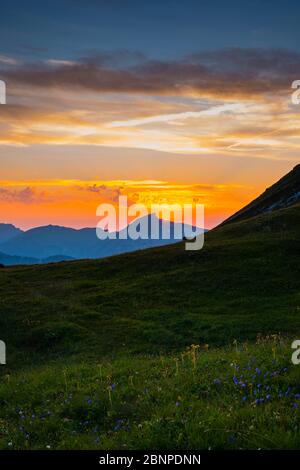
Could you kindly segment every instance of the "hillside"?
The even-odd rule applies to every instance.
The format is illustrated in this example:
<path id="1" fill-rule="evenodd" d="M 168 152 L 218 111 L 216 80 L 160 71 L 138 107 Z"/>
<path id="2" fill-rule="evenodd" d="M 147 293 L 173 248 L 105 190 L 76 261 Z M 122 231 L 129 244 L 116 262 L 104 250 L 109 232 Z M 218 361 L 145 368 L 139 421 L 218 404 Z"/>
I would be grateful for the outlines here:
<path id="1" fill-rule="evenodd" d="M 298 164 L 290 172 L 269 188 L 267 188 L 265 192 L 256 199 L 223 222 L 223 225 L 233 221 L 239 221 L 261 214 L 266 214 L 282 208 L 288 207 L 300 201 L 300 164 Z"/>
<path id="2" fill-rule="evenodd" d="M 26 364 L 51 358 L 72 356 L 93 357 L 124 353 L 157 353 L 163 351 L 179 350 L 192 343 L 226 344 L 233 339 L 254 339 L 257 333 L 300 331 L 299 302 L 300 280 L 300 254 L 299 241 L 300 219 L 300 204 L 295 205 L 247 220 L 226 225 L 207 234 L 204 249 L 197 252 L 185 252 L 183 243 L 95 261 L 78 261 L 40 266 L 0 269 L 1 309 L 0 329 L 3 338 L 9 345 L 12 365 L 21 360 Z"/>

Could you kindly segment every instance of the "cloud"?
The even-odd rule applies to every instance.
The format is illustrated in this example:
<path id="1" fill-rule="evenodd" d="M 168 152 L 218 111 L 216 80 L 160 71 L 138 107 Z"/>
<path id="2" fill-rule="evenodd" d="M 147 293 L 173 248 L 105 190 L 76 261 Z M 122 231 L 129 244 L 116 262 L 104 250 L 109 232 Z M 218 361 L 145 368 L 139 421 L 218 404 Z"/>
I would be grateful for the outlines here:
<path id="1" fill-rule="evenodd" d="M 76 62 L 74 61 L 65 60 L 55 59 L 50 59 L 46 61 L 49 65 L 58 66 L 72 66 L 76 65 Z"/>
<path id="2" fill-rule="evenodd" d="M 118 202 L 119 197 L 122 195 L 123 186 L 110 187 L 104 184 L 97 185 L 95 182 L 93 185 L 88 185 L 85 189 L 90 192 L 101 195 L 104 198 L 112 202 Z"/>
<path id="3" fill-rule="evenodd" d="M 34 87 L 79 88 L 101 92 L 132 93 L 187 95 L 193 93 L 203 96 L 250 97 L 265 93 L 288 90 L 292 81 L 300 76 L 300 54 L 288 50 L 278 49 L 261 49 L 257 48 L 249 49 L 232 48 L 215 51 L 208 51 L 186 56 L 178 60 L 171 60 L 160 61 L 147 59 L 142 55 L 135 54 L 133 60 L 129 52 L 125 60 L 120 52 L 94 55 L 95 56 L 81 58 L 75 61 L 58 61 L 31 63 L 1 70 L 3 77 L 9 81 Z"/>
<path id="4" fill-rule="evenodd" d="M 16 203 L 31 204 L 35 203 L 40 202 L 45 199 L 44 197 L 44 193 L 39 193 L 33 188 L 29 186 L 22 189 L 9 188 L 5 187 L 0 187 L 0 201 L 3 202 Z"/>
<path id="5" fill-rule="evenodd" d="M 288 50 L 270 49 L 235 49 L 204 51 L 175 60 L 153 61 L 138 53 L 127 51 L 103 52 L 70 61 L 51 57 L 49 61 L 11 65 L 0 64 L 1 77 L 6 79 L 8 90 L 8 105 L 1 108 L 0 125 L 0 146 L 20 147 L 41 145 L 50 146 L 64 145 L 112 147 L 118 149 L 130 148 L 163 151 L 171 153 L 243 158 L 248 155 L 254 158 L 278 160 L 297 159 L 300 147 L 297 108 L 292 106 L 290 97 L 292 81 L 300 76 L 300 54 Z"/>
<path id="6" fill-rule="evenodd" d="M 0 64 L 11 65 L 19 65 L 20 63 L 21 62 L 16 59 L 5 55 L 0 55 Z"/>
<path id="7" fill-rule="evenodd" d="M 173 122 L 178 120 L 195 119 L 202 117 L 209 116 L 217 116 L 223 113 L 239 113 L 246 112 L 248 108 L 243 104 L 232 103 L 234 104 L 227 104 L 215 106 L 209 108 L 201 111 L 189 111 L 181 113 L 177 113 L 162 115 L 152 116 L 144 118 L 135 119 L 124 121 L 116 121 L 111 123 L 106 127 L 132 127 L 141 125 L 148 124 L 163 122 Z"/>

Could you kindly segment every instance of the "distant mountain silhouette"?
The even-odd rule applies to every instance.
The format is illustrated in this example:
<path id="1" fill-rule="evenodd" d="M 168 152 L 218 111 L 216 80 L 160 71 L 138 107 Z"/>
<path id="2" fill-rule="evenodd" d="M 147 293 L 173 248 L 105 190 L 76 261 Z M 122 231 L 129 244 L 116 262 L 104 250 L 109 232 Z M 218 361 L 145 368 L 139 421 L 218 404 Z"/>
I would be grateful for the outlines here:
<path id="1" fill-rule="evenodd" d="M 57 256 L 49 256 L 51 257 L 41 259 L 40 262 L 41 264 L 54 263 L 65 261 L 71 261 L 75 259 L 69 256 L 59 255 L 55 255 Z"/>
<path id="2" fill-rule="evenodd" d="M 13 225 L 11 224 L 0 224 L 0 244 L 22 233 L 22 230 L 21 230 Z"/>
<path id="3" fill-rule="evenodd" d="M 34 258 L 15 256 L 8 255 L 0 252 L 0 265 L 8 266 L 19 265 L 25 265 L 38 264 L 39 260 L 35 258 Z"/>
<path id="4" fill-rule="evenodd" d="M 76 229 L 52 225 L 35 228 L 24 232 L 20 231 L 0 244 L 0 250 L 3 254 L 25 258 L 34 258 L 35 262 L 39 263 L 65 260 L 70 259 L 100 258 L 143 249 L 151 247 L 160 246 L 176 242 L 184 237 L 184 232 L 182 224 L 169 223 L 158 218 L 154 215 L 150 215 L 145 218 L 136 219 L 126 228 L 114 234 L 115 239 L 99 239 L 96 234 L 96 229 L 92 228 Z M 141 227 L 146 225 L 148 228 L 148 239 L 140 239 L 134 240 L 130 238 L 124 239 L 126 234 L 135 230 L 139 232 Z M 156 239 L 151 238 L 151 224 L 157 228 Z M 192 230 L 194 227 L 186 226 L 186 230 Z M 170 228 L 170 234 L 167 233 L 168 225 Z M 106 233 L 100 229 L 100 233 Z M 198 234 L 202 229 L 198 229 Z M 164 233 L 167 238 L 164 238 Z"/>

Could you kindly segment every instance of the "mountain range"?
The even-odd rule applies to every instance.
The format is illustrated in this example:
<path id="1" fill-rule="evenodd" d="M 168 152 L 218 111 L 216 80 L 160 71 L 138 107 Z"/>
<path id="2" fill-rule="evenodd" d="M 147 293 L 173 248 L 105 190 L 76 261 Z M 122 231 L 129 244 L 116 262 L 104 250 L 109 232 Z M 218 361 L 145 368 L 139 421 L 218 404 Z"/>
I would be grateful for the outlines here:
<path id="1" fill-rule="evenodd" d="M 130 225 L 119 232 L 115 232 L 115 238 L 98 239 L 95 228 L 85 228 L 77 230 L 72 228 L 51 225 L 39 227 L 24 231 L 7 224 L 0 224 L 0 263 L 4 265 L 35 264 L 63 261 L 75 259 L 96 259 L 114 255 L 178 242 L 177 233 L 181 234 L 180 240 L 184 237 L 184 230 L 188 231 L 192 230 L 199 234 L 202 230 L 186 225 L 170 222 L 170 236 L 165 240 L 162 232 L 169 227 L 169 223 L 151 214 L 145 218 L 135 219 Z M 132 227 L 139 230 L 139 226 L 146 222 L 148 229 L 148 238 L 134 240 L 125 236 Z M 159 232 L 157 239 L 151 238 L 151 222 L 158 224 Z M 104 234 L 101 228 L 100 233 Z"/>
<path id="2" fill-rule="evenodd" d="M 123 239 L 124 232 L 128 231 L 128 227 L 116 233 L 115 239 L 100 240 L 97 236 L 95 228 L 85 228 L 77 230 L 72 228 L 51 225 L 39 227 L 24 231 L 10 224 L 0 224 L 0 264 L 5 265 L 40 264 L 78 259 L 95 259 L 174 243 L 179 240 L 174 236 L 177 228 L 184 238 L 184 225 L 170 222 L 170 239 L 163 239 L 162 232 L 167 223 L 152 214 L 148 216 L 149 237 L 145 240 L 143 239 L 133 240 L 129 238 Z M 256 199 L 223 222 L 221 226 L 240 221 L 262 214 L 269 214 L 278 209 L 288 207 L 300 200 L 300 164 Z M 159 225 L 159 235 L 158 239 L 151 238 L 151 223 L 154 218 Z M 129 225 L 137 227 L 143 219 L 137 219 Z M 199 228 L 197 233 L 202 232 Z"/>

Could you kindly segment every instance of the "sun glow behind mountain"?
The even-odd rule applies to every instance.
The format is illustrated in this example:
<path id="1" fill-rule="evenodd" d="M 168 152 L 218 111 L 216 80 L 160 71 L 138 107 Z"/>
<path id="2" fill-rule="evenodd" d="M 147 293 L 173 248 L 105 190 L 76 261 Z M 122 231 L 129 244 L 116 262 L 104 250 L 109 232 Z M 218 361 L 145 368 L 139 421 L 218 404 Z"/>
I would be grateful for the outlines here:
<path id="1" fill-rule="evenodd" d="M 128 205 L 137 204 L 142 204 L 146 206 L 150 213 L 152 205 L 156 204 L 168 206 L 172 209 L 172 205 L 177 204 L 183 207 L 184 204 L 205 204 L 206 214 L 206 229 L 216 225 L 225 214 L 230 215 L 242 201 L 247 202 L 252 193 L 251 188 L 242 185 L 178 184 L 159 181 L 135 181 L 131 180 L 109 181 L 49 180 L 43 181 L 0 181 L 1 191 L 0 209 L 2 220 L 14 222 L 18 219 L 19 226 L 24 229 L 39 225 L 46 225 L 50 223 L 71 226 L 79 228 L 85 226 L 95 227 L 97 222 L 96 209 L 99 204 L 108 202 L 114 205 L 118 211 L 119 196 L 127 196 Z"/>

